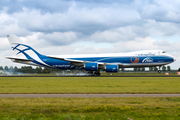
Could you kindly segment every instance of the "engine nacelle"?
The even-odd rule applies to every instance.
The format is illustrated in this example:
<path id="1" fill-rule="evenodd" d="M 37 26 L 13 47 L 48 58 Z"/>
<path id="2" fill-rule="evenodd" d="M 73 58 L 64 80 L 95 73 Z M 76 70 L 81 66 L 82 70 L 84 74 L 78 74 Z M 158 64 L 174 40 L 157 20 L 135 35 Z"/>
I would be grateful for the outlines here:
<path id="1" fill-rule="evenodd" d="M 85 70 L 90 71 L 97 71 L 98 69 L 98 63 L 85 63 L 84 66 Z"/>
<path id="2" fill-rule="evenodd" d="M 106 65 L 105 68 L 106 72 L 118 72 L 119 68 L 119 66 L 117 65 Z"/>

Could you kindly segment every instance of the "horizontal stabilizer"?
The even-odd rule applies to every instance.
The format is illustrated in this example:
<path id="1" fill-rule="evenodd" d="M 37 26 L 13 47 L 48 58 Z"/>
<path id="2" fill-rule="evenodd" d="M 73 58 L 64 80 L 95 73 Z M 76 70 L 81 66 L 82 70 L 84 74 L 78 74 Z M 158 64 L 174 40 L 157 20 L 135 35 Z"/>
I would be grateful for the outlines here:
<path id="1" fill-rule="evenodd" d="M 31 60 L 19 58 L 7 57 L 5 58 L 10 59 L 13 61 L 23 61 L 30 62 L 34 60 Z"/>

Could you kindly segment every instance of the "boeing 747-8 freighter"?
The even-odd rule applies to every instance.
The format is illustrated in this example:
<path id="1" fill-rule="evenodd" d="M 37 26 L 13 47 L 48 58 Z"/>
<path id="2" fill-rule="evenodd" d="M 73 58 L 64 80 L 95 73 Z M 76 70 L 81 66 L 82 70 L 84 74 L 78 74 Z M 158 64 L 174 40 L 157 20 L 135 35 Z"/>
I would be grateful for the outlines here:
<path id="1" fill-rule="evenodd" d="M 12 49 L 15 52 L 15 56 L 5 58 L 11 59 L 14 62 L 31 65 L 47 67 L 53 68 L 66 69 L 73 69 L 82 68 L 94 74 L 95 75 L 100 75 L 100 69 L 102 69 L 106 71 L 107 72 L 117 72 L 121 68 L 125 68 L 144 67 L 148 67 L 159 66 L 159 68 L 158 72 L 160 72 L 160 67 L 164 65 L 169 64 L 175 61 L 176 60 L 173 56 L 168 54 L 163 50 L 148 50 L 140 51 L 125 53 L 103 54 L 89 54 L 69 55 L 59 55 L 55 56 L 47 55 L 43 55 L 34 50 L 33 48 L 28 45 L 24 44 L 21 39 L 14 35 L 7 35 L 7 37 L 11 45 Z"/>

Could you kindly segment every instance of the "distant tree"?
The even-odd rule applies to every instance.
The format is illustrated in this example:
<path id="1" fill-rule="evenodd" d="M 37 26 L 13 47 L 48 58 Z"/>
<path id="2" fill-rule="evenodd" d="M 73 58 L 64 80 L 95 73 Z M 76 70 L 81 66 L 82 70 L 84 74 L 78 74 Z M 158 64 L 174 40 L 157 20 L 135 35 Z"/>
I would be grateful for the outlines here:
<path id="1" fill-rule="evenodd" d="M 28 73 L 34 73 L 34 68 L 33 70 L 32 66 L 29 66 L 27 67 Z"/>
<path id="2" fill-rule="evenodd" d="M 143 66 L 142 71 L 145 71 L 145 67 L 144 68 Z"/>
<path id="3" fill-rule="evenodd" d="M 163 64 L 162 71 L 166 71 L 166 68 Z"/>
<path id="4" fill-rule="evenodd" d="M 124 71 L 124 68 L 121 68 L 121 71 Z"/>
<path id="5" fill-rule="evenodd" d="M 25 67 L 26 66 L 22 66 L 19 71 L 23 73 L 25 73 L 26 72 Z"/>
<path id="6" fill-rule="evenodd" d="M 19 72 L 19 70 L 15 65 L 14 70 L 14 72 Z"/>
<path id="7" fill-rule="evenodd" d="M 7 71 L 9 71 L 8 66 L 6 66 L 3 68 Z"/>
<path id="8" fill-rule="evenodd" d="M 137 68 L 134 68 L 134 71 L 137 71 Z"/>
<path id="9" fill-rule="evenodd" d="M 19 70 L 19 72 L 26 73 L 32 73 L 30 72 L 31 70 L 29 69 L 33 67 L 29 66 L 22 66 Z"/>
<path id="10" fill-rule="evenodd" d="M 137 71 L 141 71 L 141 68 L 137 68 Z"/>
<path id="11" fill-rule="evenodd" d="M 149 67 L 149 71 L 153 71 L 153 67 Z"/>
<path id="12" fill-rule="evenodd" d="M 39 73 L 43 73 L 43 69 L 40 67 L 36 67 L 36 72 Z"/>
<path id="13" fill-rule="evenodd" d="M 180 71 L 180 68 L 177 70 Z"/>
<path id="14" fill-rule="evenodd" d="M 153 71 L 157 71 L 158 70 L 157 67 L 153 67 Z"/>
<path id="15" fill-rule="evenodd" d="M 51 69 L 46 67 L 45 67 L 43 71 L 43 73 L 50 73 L 51 71 Z"/>
<path id="16" fill-rule="evenodd" d="M 14 72 L 14 68 L 11 66 L 10 65 L 9 72 L 13 73 Z"/>
<path id="17" fill-rule="evenodd" d="M 170 71 L 171 70 L 170 66 L 167 66 L 167 71 Z"/>
<path id="18" fill-rule="evenodd" d="M 3 70 L 3 68 L 4 67 L 0 66 L 0 70 Z"/>

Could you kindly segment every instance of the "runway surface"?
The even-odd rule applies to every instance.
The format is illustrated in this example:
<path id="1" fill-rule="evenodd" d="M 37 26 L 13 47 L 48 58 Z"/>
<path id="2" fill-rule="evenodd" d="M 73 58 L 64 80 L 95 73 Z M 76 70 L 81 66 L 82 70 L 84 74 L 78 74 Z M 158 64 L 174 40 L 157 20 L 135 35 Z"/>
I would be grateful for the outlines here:
<path id="1" fill-rule="evenodd" d="M 44 97 L 49 98 L 57 98 L 70 97 L 74 98 L 72 97 L 78 98 L 76 97 L 85 98 L 91 98 L 95 97 L 99 98 L 108 97 L 180 97 L 180 94 L 0 94 L 0 98 L 40 98 Z"/>
<path id="2" fill-rule="evenodd" d="M 79 75 L 80 76 L 76 75 L 68 75 L 60 76 L 56 76 L 52 75 L 54 76 L 39 75 L 34 75 L 36 76 L 30 75 L 5 75 L 7 76 L 4 75 L 0 76 L 1 77 L 180 77 L 180 75 L 124 75 L 110 76 L 87 76 L 83 75 L 85 76 L 81 76 Z"/>

